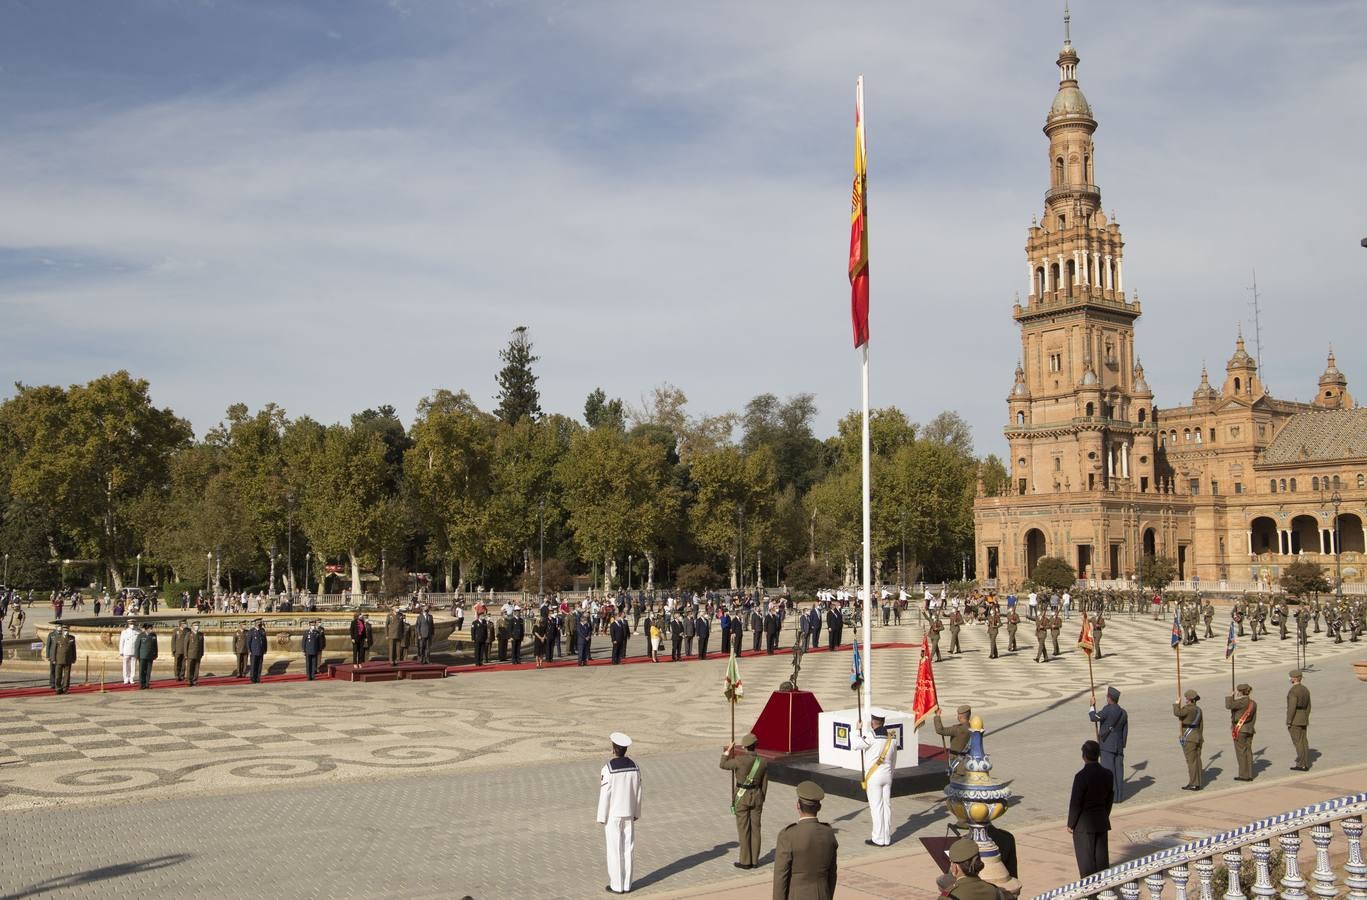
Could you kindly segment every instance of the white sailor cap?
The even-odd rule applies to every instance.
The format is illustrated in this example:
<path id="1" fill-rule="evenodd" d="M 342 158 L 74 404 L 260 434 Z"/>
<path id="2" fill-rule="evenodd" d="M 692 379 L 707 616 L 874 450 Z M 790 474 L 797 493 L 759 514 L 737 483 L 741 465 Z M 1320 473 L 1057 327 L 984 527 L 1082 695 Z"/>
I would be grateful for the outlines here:
<path id="1" fill-rule="evenodd" d="M 621 732 L 614 732 L 608 737 L 613 745 L 626 748 L 632 746 L 632 739 L 627 735 Z"/>
<path id="2" fill-rule="evenodd" d="M 870 707 L 869 714 L 870 718 L 875 718 L 883 720 L 886 720 L 887 716 L 886 712 L 880 708 Z"/>

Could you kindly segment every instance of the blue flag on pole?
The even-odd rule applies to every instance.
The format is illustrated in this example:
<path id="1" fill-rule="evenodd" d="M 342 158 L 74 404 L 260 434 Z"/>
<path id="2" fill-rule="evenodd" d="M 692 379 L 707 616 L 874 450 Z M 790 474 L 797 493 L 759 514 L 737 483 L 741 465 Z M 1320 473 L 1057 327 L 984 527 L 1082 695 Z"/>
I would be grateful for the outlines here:
<path id="1" fill-rule="evenodd" d="M 1179 618 L 1176 614 L 1173 620 L 1171 635 L 1171 647 L 1176 648 L 1181 643 L 1182 637 L 1182 631 Z"/>
<path id="2" fill-rule="evenodd" d="M 851 689 L 857 691 L 861 687 L 864 677 L 858 638 L 853 641 L 853 647 L 850 682 Z"/>
<path id="3" fill-rule="evenodd" d="M 1225 653 L 1225 658 L 1228 659 L 1234 655 L 1237 645 L 1236 629 L 1235 624 L 1231 622 L 1228 632 Z"/>

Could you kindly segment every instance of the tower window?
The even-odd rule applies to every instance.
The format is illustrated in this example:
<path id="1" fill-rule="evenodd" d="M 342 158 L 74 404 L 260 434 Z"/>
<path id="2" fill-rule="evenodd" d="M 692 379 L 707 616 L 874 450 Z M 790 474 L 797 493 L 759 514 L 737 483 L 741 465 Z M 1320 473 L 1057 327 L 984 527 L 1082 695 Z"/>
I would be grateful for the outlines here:
<path id="1" fill-rule="evenodd" d="M 1241 391 L 1241 379 L 1235 376 L 1234 383 L 1234 388 L 1236 392 Z"/>
<path id="2" fill-rule="evenodd" d="M 1270 493 L 1277 493 L 1277 483 L 1276 479 L 1269 479 L 1269 485 Z"/>
<path id="3" fill-rule="evenodd" d="M 1060 186 L 1064 184 L 1064 159 L 1060 155 L 1055 162 L 1055 186 Z"/>
<path id="4" fill-rule="evenodd" d="M 1088 402 L 1085 407 L 1085 415 L 1088 417 L 1092 417 L 1094 414 L 1094 405 L 1092 402 Z"/>
<path id="5" fill-rule="evenodd" d="M 1297 488 L 1297 482 L 1295 478 L 1290 478 L 1290 492 L 1296 492 Z"/>
<path id="6" fill-rule="evenodd" d="M 1140 423 L 1144 423 L 1146 419 L 1146 411 L 1143 407 L 1138 410 L 1138 420 Z"/>
<path id="7" fill-rule="evenodd" d="M 1051 372 L 1060 372 L 1062 367 L 1062 353 L 1051 353 L 1049 356 L 1049 367 Z"/>
<path id="8" fill-rule="evenodd" d="M 1057 226 L 1060 231 L 1066 229 L 1066 215 L 1060 214 L 1057 218 Z"/>
<path id="9" fill-rule="evenodd" d="M 1279 489 L 1284 492 L 1287 491 L 1287 482 L 1285 478 L 1282 478 L 1279 483 Z"/>
<path id="10" fill-rule="evenodd" d="M 1022 411 L 1018 412 L 1017 411 L 1016 420 L 1017 425 L 1023 426 L 1025 423 L 1025 413 Z"/>
<path id="11" fill-rule="evenodd" d="M 1320 491 L 1320 480 L 1317 476 L 1312 478 L 1312 490 L 1316 491 Z"/>
<path id="12" fill-rule="evenodd" d="M 1337 474 L 1332 477 L 1332 484 L 1333 490 L 1340 490 L 1340 478 Z"/>

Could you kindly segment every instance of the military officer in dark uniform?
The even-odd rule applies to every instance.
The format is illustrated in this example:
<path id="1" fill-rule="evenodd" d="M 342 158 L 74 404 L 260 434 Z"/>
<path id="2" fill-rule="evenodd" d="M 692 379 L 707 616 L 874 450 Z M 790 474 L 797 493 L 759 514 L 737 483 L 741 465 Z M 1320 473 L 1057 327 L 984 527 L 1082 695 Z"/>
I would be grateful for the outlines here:
<path id="1" fill-rule="evenodd" d="M 522 644 L 526 637 L 525 620 L 518 614 L 510 618 L 509 625 L 509 641 L 511 649 L 511 662 L 515 665 L 522 664 L 521 650 Z"/>
<path id="2" fill-rule="evenodd" d="M 989 658 L 993 659 L 998 658 L 997 637 L 1000 624 L 1000 617 L 994 607 L 989 613 L 986 624 L 987 632 L 989 640 Z"/>
<path id="3" fill-rule="evenodd" d="M 695 632 L 697 643 L 697 658 L 701 660 L 707 659 L 708 647 L 710 636 L 710 625 L 709 618 L 704 614 L 699 614 L 695 621 Z M 625 636 L 622 643 L 625 650 Z"/>
<path id="4" fill-rule="evenodd" d="M 581 616 L 577 626 L 577 664 L 582 667 L 587 666 L 591 656 L 591 644 L 593 633 L 593 625 L 588 616 Z"/>
<path id="5" fill-rule="evenodd" d="M 732 771 L 734 791 L 732 810 L 736 818 L 739 847 L 739 860 L 734 866 L 743 869 L 756 868 L 762 855 L 761 818 L 767 791 L 767 761 L 756 752 L 757 736 L 748 732 L 738 743 L 724 747 L 720 768 Z"/>
<path id="6" fill-rule="evenodd" d="M 1109 686 L 1106 693 L 1108 703 L 1099 711 L 1093 706 L 1089 711 L 1089 720 L 1096 724 L 1100 753 L 1099 764 L 1113 775 L 1113 802 L 1121 802 L 1123 798 L 1124 776 L 1124 752 L 1128 737 L 1128 713 L 1119 705 L 1120 693 L 1114 686 Z"/>
<path id="7" fill-rule="evenodd" d="M 781 629 L 781 618 L 777 611 L 771 611 L 765 615 L 765 643 L 767 655 L 774 655 L 778 648 Z"/>
<path id="8" fill-rule="evenodd" d="M 1060 654 L 1058 641 L 1060 632 L 1062 625 L 1062 615 L 1056 607 L 1049 618 L 1049 630 L 1052 646 L 1053 655 L 1056 659 Z"/>
<path id="9" fill-rule="evenodd" d="M 1173 713 L 1179 720 L 1181 728 L 1179 739 L 1186 761 L 1189 775 L 1188 784 L 1183 786 L 1184 790 L 1200 791 L 1203 787 L 1203 767 L 1201 757 L 1203 741 L 1203 712 L 1197 704 L 1200 698 L 1197 692 L 1190 689 L 1184 692 L 1184 702 L 1174 702 Z"/>
<path id="10" fill-rule="evenodd" d="M 239 625 L 239 629 L 233 639 L 233 650 L 236 661 L 236 667 L 233 673 L 233 677 L 247 677 L 248 671 L 248 655 L 247 648 L 248 624 L 244 622 Z"/>
<path id="11" fill-rule="evenodd" d="M 669 629 L 671 644 L 671 661 L 679 661 L 682 657 L 682 652 L 684 628 L 681 616 L 677 610 L 676 610 L 669 624 Z"/>
<path id="12" fill-rule="evenodd" d="M 843 619 L 839 609 L 832 605 L 827 614 L 828 645 L 829 650 L 834 651 L 840 646 L 843 630 Z"/>
<path id="13" fill-rule="evenodd" d="M 250 659 L 249 667 L 251 683 L 260 683 L 262 674 L 263 658 L 267 648 L 267 635 L 262 620 L 258 619 L 254 624 L 254 627 L 247 632 L 246 641 L 247 652 Z"/>
<path id="14" fill-rule="evenodd" d="M 824 794 L 823 788 L 810 781 L 803 781 L 796 787 L 798 820 L 781 830 L 776 841 L 773 900 L 830 900 L 834 895 L 837 878 L 837 862 L 838 842 L 831 826 L 818 820 Z"/>
<path id="15" fill-rule="evenodd" d="M 417 615 L 413 626 L 416 638 L 416 644 L 417 660 L 422 663 L 430 663 L 430 649 L 432 640 L 434 636 L 434 619 L 429 608 L 424 607 Z"/>
<path id="16" fill-rule="evenodd" d="M 142 631 L 137 640 L 135 654 L 138 661 L 139 679 L 139 689 L 149 689 L 153 664 L 158 655 L 158 644 L 157 637 L 150 622 L 143 622 Z"/>
<path id="17" fill-rule="evenodd" d="M 75 664 L 77 654 L 75 637 L 71 635 L 67 624 L 62 623 L 54 643 L 54 658 L 56 666 L 55 689 L 57 694 L 64 694 L 68 692 L 70 687 L 71 667 Z"/>
<path id="18" fill-rule="evenodd" d="M 187 682 L 189 686 L 196 686 L 199 675 L 199 671 L 205 651 L 205 639 L 198 622 L 194 622 L 185 640 L 185 653 Z"/>
<path id="19" fill-rule="evenodd" d="M 756 606 L 751 612 L 749 618 L 749 624 L 752 635 L 752 652 L 757 652 L 761 649 L 761 645 L 765 631 L 765 622 L 763 613 Z"/>
<path id="20" fill-rule="evenodd" d="M 172 648 L 174 664 L 174 673 L 176 681 L 184 681 L 186 677 L 186 666 L 185 639 L 189 631 L 186 620 L 181 619 L 173 632 L 172 641 Z"/>
<path id="21" fill-rule="evenodd" d="M 304 655 L 306 676 L 308 680 L 315 680 L 318 669 L 319 659 L 325 645 L 325 639 L 323 631 L 317 620 L 312 620 L 308 628 L 301 637 L 301 648 Z"/>
<path id="22" fill-rule="evenodd" d="M 1247 782 L 1253 780 L 1253 769 L 1251 745 L 1255 731 L 1257 712 L 1256 702 L 1251 699 L 1251 686 L 1245 683 L 1237 685 L 1236 692 L 1225 699 L 1225 707 L 1231 712 L 1231 731 L 1239 773 L 1234 780 Z"/>

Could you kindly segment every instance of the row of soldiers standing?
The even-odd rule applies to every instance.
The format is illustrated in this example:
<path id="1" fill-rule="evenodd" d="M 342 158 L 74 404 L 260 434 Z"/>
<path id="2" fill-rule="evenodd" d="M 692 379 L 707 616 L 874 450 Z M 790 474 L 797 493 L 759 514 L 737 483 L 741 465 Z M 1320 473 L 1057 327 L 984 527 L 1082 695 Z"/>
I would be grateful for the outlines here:
<path id="1" fill-rule="evenodd" d="M 989 594 L 985 602 L 986 612 L 984 617 L 989 647 L 988 658 L 999 658 L 998 635 L 1003 623 L 1007 629 L 1008 652 L 1018 652 L 1017 633 L 1022 620 L 1013 604 L 1003 617 L 995 594 Z M 1063 614 L 1058 608 L 1044 607 L 1037 612 L 1034 622 L 1037 649 L 1035 662 L 1047 662 L 1051 658 L 1049 644 L 1052 643 L 1052 658 L 1060 655 L 1059 634 L 1063 626 Z M 957 608 L 952 608 L 945 622 L 938 609 L 932 611 L 926 629 L 930 641 L 933 658 L 941 662 L 940 640 L 947 624 L 949 635 L 949 653 L 954 656 L 962 652 L 960 633 L 965 623 L 964 614 Z M 1097 610 L 1091 617 L 1096 658 L 1101 658 L 1101 634 L 1106 624 L 1103 611 Z"/>

